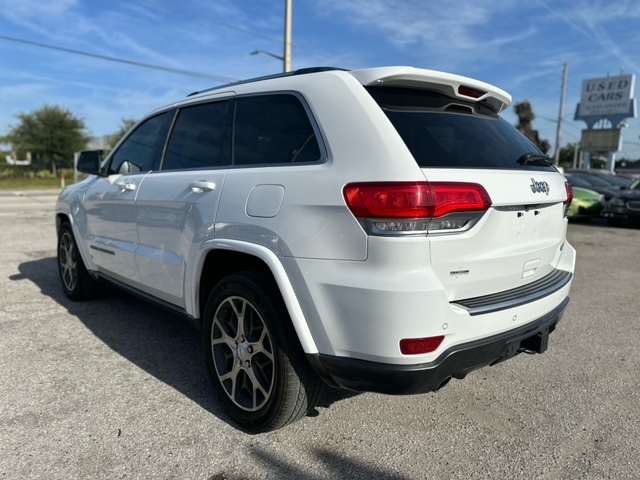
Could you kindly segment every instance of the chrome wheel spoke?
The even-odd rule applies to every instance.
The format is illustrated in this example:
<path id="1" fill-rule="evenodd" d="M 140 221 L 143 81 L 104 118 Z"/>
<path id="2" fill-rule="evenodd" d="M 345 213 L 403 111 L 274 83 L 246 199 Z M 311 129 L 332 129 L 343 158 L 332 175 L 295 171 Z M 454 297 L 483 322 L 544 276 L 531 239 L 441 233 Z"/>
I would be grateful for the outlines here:
<path id="1" fill-rule="evenodd" d="M 251 362 L 253 378 L 263 387 L 267 389 L 271 388 L 273 373 L 273 360 L 263 355 L 259 354 L 254 357 Z"/>
<path id="2" fill-rule="evenodd" d="M 244 320 L 247 304 L 247 302 L 243 299 L 235 299 L 230 301 L 231 306 L 235 314 L 236 318 L 236 326 L 237 332 L 236 339 L 242 340 L 244 336 Z"/>
<path id="3" fill-rule="evenodd" d="M 228 394 L 232 397 L 234 397 L 236 393 L 236 389 L 238 374 L 241 370 L 237 362 L 234 362 L 231 369 L 228 373 L 218 376 L 221 382 Z"/>
<path id="4" fill-rule="evenodd" d="M 271 361 L 273 361 L 273 356 L 270 338 L 265 327 L 262 332 L 260 338 L 257 342 L 250 344 L 253 348 L 253 352 L 254 356 L 260 353 L 267 357 Z"/>
<path id="5" fill-rule="evenodd" d="M 262 399 L 268 398 L 269 392 L 263 388 L 261 384 L 256 377 L 253 369 L 247 369 L 247 376 L 250 380 L 252 385 L 252 389 L 253 407 L 255 409 L 261 406 L 257 403 Z"/>
<path id="6" fill-rule="evenodd" d="M 218 328 L 221 333 L 221 337 L 212 337 L 211 343 L 212 347 L 223 344 L 228 346 L 232 349 L 235 345 L 235 339 L 231 337 L 221 328 L 220 324 L 213 324 L 218 327 Z"/>

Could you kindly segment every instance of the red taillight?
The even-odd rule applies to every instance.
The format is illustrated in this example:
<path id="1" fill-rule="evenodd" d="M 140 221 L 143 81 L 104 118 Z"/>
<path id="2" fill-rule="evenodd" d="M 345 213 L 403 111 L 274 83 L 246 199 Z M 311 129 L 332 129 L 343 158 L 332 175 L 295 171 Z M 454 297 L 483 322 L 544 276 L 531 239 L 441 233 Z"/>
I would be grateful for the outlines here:
<path id="1" fill-rule="evenodd" d="M 466 230 L 475 224 L 491 205 L 491 200 L 485 189 L 480 184 L 460 182 L 374 182 L 347 184 L 343 191 L 347 206 L 356 217 L 361 220 L 368 232 L 375 235 L 391 235 L 441 233 Z"/>
<path id="2" fill-rule="evenodd" d="M 456 212 L 481 211 L 486 211 L 491 205 L 491 200 L 487 192 L 481 185 L 472 183 L 444 182 L 434 182 L 430 184 L 433 186 L 436 200 L 436 205 L 434 217 L 439 217 Z"/>
<path id="3" fill-rule="evenodd" d="M 565 183 L 565 187 L 567 194 L 567 198 L 564 203 L 565 206 L 564 211 L 564 215 L 566 216 L 573 199 L 573 190 L 571 185 L 567 180 Z"/>
<path id="4" fill-rule="evenodd" d="M 400 349 L 402 354 L 407 355 L 412 355 L 430 353 L 436 350 L 441 344 L 444 339 L 443 335 L 423 338 L 407 339 L 402 339 L 400 342 Z"/>
<path id="5" fill-rule="evenodd" d="M 432 217 L 435 205 L 432 190 L 429 184 L 425 182 L 383 182 L 381 183 L 365 183 L 349 184 L 344 187 L 344 196 L 348 207 L 357 218 L 382 218 L 399 219 Z"/>
<path id="6" fill-rule="evenodd" d="M 348 207 L 357 218 L 415 218 L 440 217 L 450 213 L 472 211 L 486 211 L 491 205 L 491 200 L 485 189 L 480 184 L 457 182 L 383 182 L 379 183 L 363 183 L 349 184 L 344 187 L 344 196 Z"/>
<path id="7" fill-rule="evenodd" d="M 479 98 L 486 94 L 487 92 L 476 89 L 475 88 L 463 85 L 458 86 L 458 94 L 469 97 L 474 98 Z"/>

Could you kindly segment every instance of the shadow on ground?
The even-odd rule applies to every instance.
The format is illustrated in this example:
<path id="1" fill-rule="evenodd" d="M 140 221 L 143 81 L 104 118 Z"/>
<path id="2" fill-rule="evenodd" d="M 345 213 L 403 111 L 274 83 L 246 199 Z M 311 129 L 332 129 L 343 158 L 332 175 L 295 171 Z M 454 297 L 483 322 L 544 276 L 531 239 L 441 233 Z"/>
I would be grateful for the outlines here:
<path id="1" fill-rule="evenodd" d="M 50 257 L 22 263 L 19 267 L 19 273 L 8 278 L 14 281 L 28 279 L 39 287 L 42 293 L 64 307 L 72 315 L 78 318 L 92 333 L 114 351 L 159 380 L 172 387 L 233 427 L 238 428 L 220 406 L 210 385 L 201 351 L 200 333 L 184 318 L 106 285 L 100 298 L 83 302 L 73 302 L 64 295 L 58 275 L 56 257 Z M 328 407 L 332 403 L 351 396 L 356 393 L 327 388 L 318 407 Z M 320 412 L 313 410 L 309 416 L 317 416 Z"/>
<path id="2" fill-rule="evenodd" d="M 305 480 L 319 480 L 327 478 L 344 479 L 406 480 L 410 477 L 408 477 L 383 467 L 366 463 L 349 457 L 347 452 L 340 454 L 324 448 L 315 448 L 311 450 L 316 459 L 318 464 L 322 464 L 326 469 L 321 474 L 313 475 L 288 462 L 283 458 L 275 455 L 257 447 L 253 447 L 250 453 L 259 463 L 263 464 L 269 478 Z M 249 477 L 242 473 L 230 472 L 219 472 L 208 477 L 207 480 L 245 480 Z"/>

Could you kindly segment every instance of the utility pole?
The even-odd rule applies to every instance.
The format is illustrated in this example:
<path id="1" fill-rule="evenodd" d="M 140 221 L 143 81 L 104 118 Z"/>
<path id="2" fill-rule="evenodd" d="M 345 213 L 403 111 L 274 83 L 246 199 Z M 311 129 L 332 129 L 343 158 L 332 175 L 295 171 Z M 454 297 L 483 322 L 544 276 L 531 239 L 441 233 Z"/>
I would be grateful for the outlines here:
<path id="1" fill-rule="evenodd" d="M 285 73 L 291 71 L 291 58 L 292 36 L 292 0 L 285 0 L 285 21 L 284 44 L 284 56 L 283 54 L 284 71 Z"/>
<path id="2" fill-rule="evenodd" d="M 566 88 L 568 73 L 568 66 L 566 62 L 564 65 L 562 87 L 561 94 L 561 98 L 559 110 L 559 114 L 557 126 L 556 139 L 556 147 L 555 151 L 554 160 L 555 165 L 559 165 L 559 159 L 561 146 L 562 126 L 564 111 Z"/>

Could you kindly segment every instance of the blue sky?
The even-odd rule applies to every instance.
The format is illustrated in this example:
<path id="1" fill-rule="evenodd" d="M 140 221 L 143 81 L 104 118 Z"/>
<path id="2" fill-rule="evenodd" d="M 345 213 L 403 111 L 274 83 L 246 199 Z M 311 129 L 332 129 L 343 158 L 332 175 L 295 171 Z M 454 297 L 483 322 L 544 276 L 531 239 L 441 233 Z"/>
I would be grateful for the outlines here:
<path id="1" fill-rule="evenodd" d="M 63 106 L 85 120 L 89 134 L 99 136 L 117 131 L 123 118 L 138 118 L 157 107 L 184 97 L 187 93 L 238 79 L 276 73 L 282 70 L 282 62 L 267 55 L 249 55 L 251 51 L 262 50 L 283 55 L 284 0 L 25 0 L 0 0 L 0 36 L 9 37 L 131 61 L 206 74 L 211 78 L 182 75 L 63 52 L 0 39 L 0 135 L 17 122 L 16 113 L 33 111 L 46 104 Z M 554 146 L 564 62 L 569 66 L 562 144 L 578 141 L 585 123 L 573 121 L 583 79 L 640 72 L 640 1 L 634 0 L 382 0 L 293 0 L 293 68 L 332 66 L 354 69 L 390 65 L 406 65 L 450 72 L 492 83 L 511 93 L 515 102 L 529 99 L 537 116 L 533 126 Z M 640 158 L 640 120 L 630 119 L 624 133 L 623 151 L 619 156 Z M 514 124 L 517 120 L 511 108 L 503 115 Z"/>

